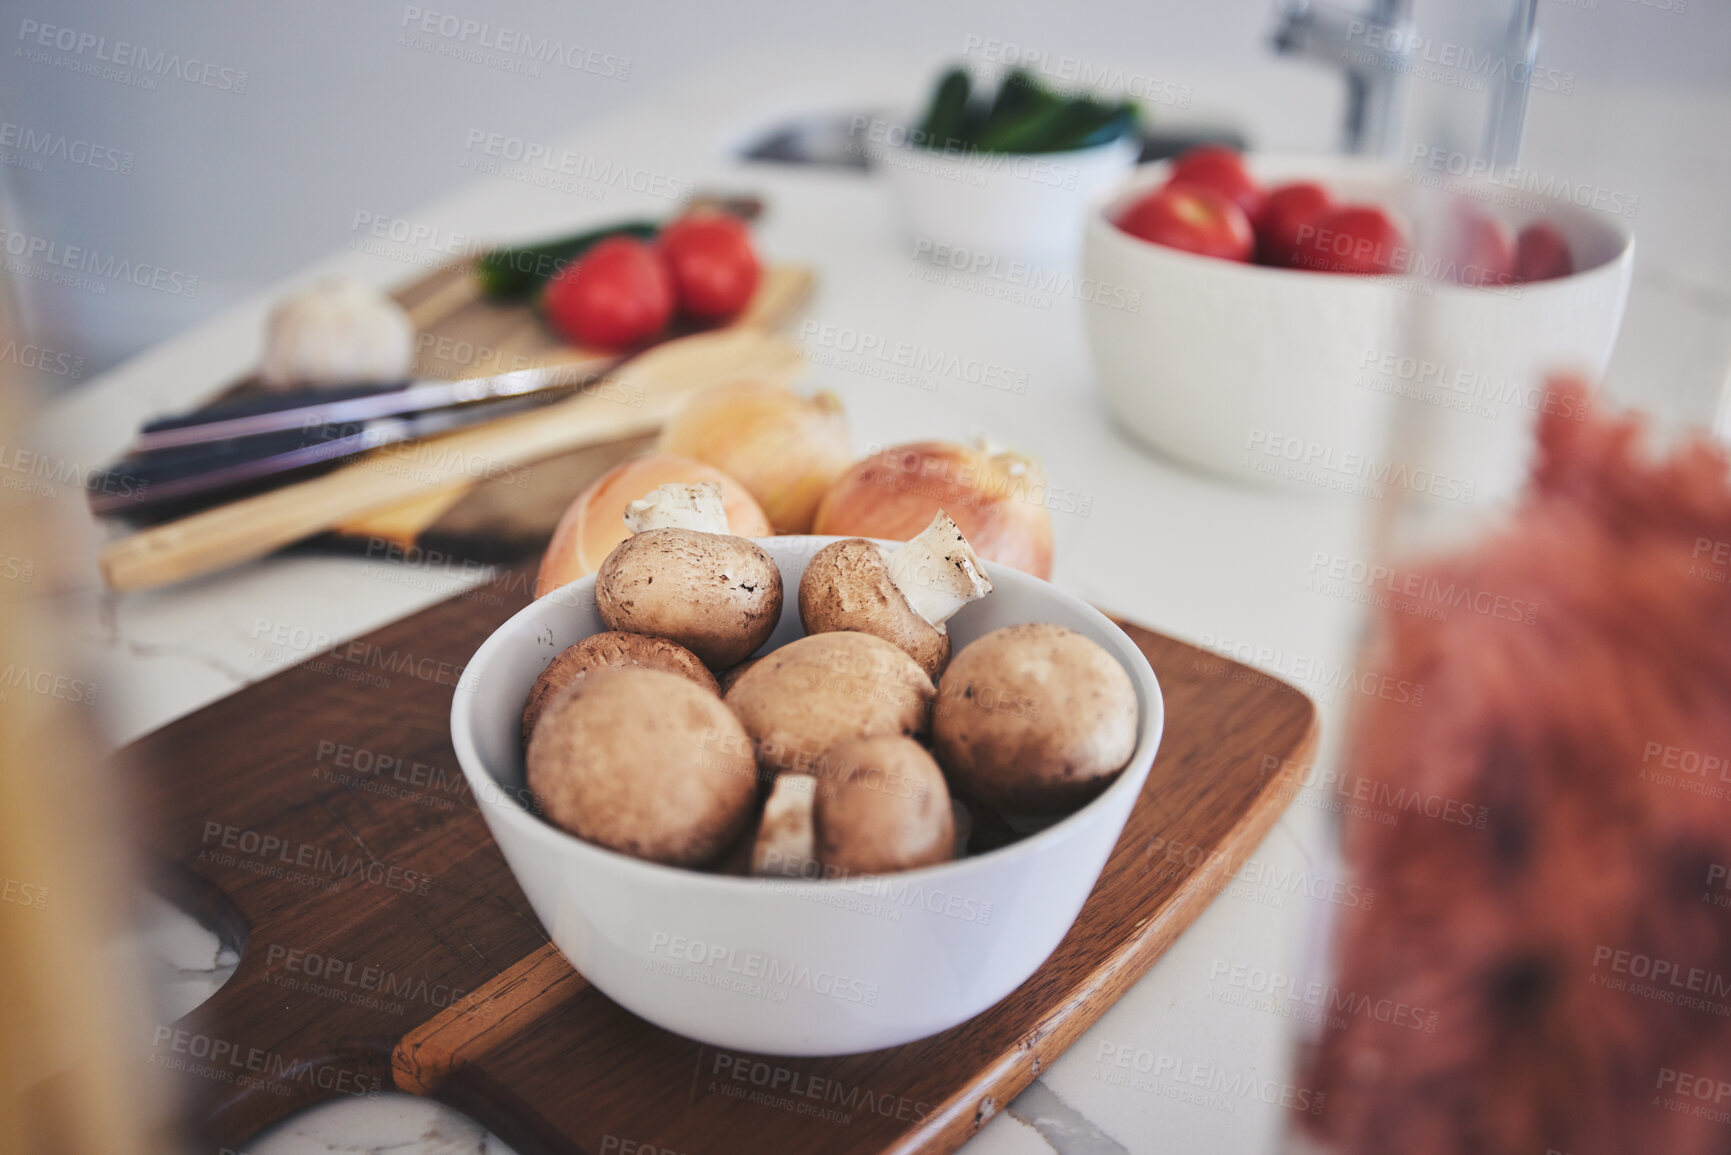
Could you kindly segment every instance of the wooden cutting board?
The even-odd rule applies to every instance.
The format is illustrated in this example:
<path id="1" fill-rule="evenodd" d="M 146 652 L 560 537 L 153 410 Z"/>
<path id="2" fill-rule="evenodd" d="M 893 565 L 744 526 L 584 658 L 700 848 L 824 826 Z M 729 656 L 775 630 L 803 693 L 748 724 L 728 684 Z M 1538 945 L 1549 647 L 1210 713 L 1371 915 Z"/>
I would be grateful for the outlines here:
<path id="1" fill-rule="evenodd" d="M 475 478 L 430 490 L 417 500 L 359 517 L 309 542 L 313 548 L 389 556 L 418 547 L 458 560 L 505 562 L 541 551 L 574 495 L 613 466 L 654 446 L 654 434 L 586 447 L 536 462 L 533 469 L 510 471 L 504 478 Z M 408 311 L 417 328 L 414 376 L 454 380 L 542 366 L 566 366 L 601 374 L 621 360 L 616 352 L 573 346 L 553 333 L 529 302 L 494 302 L 481 296 L 470 259 L 439 266 L 390 294 Z M 803 309 L 815 288 L 814 273 L 801 265 L 768 266 L 751 304 L 732 324 L 784 328 Z M 264 386 L 250 375 L 213 397 L 209 405 L 258 394 Z M 669 339 L 697 330 L 681 321 L 668 332 Z"/>
<path id="2" fill-rule="evenodd" d="M 118 755 L 139 796 L 141 837 L 161 868 L 163 889 L 243 950 L 234 976 L 206 1003 L 178 1022 L 154 1025 L 149 1060 L 181 1081 L 196 1150 L 239 1149 L 255 1131 L 312 1102 L 397 1088 L 443 1100 L 469 1114 L 526 1155 L 622 1152 L 628 1142 L 686 1154 L 951 1152 L 1003 1107 L 1160 957 L 1240 868 L 1290 800 L 1317 739 L 1316 709 L 1300 691 L 1178 641 L 1126 625 L 1162 681 L 1167 731 L 1143 793 L 1089 901 L 1054 955 L 1021 987 L 985 1014 L 940 1035 L 895 1049 L 838 1058 L 754 1060 L 680 1038 L 634 1017 L 587 984 L 552 947 L 486 830 L 448 742 L 447 712 L 462 666 L 493 628 L 527 602 L 532 572 L 518 567 L 480 588 L 322 653 L 142 738 Z M 264 623 L 259 641 L 311 651 L 293 627 Z M 1194 848 L 1179 866 L 1158 850 L 1173 840 Z"/>

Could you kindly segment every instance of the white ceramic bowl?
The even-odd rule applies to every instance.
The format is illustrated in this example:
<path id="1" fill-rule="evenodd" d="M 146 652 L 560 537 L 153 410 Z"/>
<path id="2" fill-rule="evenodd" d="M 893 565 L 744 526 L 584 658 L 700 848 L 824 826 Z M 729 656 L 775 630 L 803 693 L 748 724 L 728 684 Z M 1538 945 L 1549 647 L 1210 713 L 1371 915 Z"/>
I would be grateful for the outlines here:
<path id="1" fill-rule="evenodd" d="M 1089 207 L 1082 275 L 1141 293 L 1137 311 L 1096 307 L 1084 309 L 1094 370 L 1117 418 L 1133 435 L 1174 458 L 1219 474 L 1316 491 L 1356 491 L 1389 484 L 1391 455 L 1410 468 L 1392 473 L 1395 483 L 1479 503 L 1509 494 L 1521 480 L 1544 375 L 1559 368 L 1597 377 L 1607 363 L 1625 306 L 1633 259 L 1633 237 L 1618 221 L 1565 203 L 1546 203 L 1544 217 L 1563 231 L 1582 271 L 1568 277 L 1507 288 L 1475 288 L 1409 276 L 1360 277 L 1263 267 L 1207 258 L 1138 240 L 1111 223 L 1130 202 L 1167 179 L 1168 164 L 1141 166 L 1130 180 Z M 1420 224 L 1441 210 L 1434 193 L 1405 179 L 1401 169 L 1371 161 L 1309 157 L 1251 157 L 1252 172 L 1266 184 L 1309 178 L 1330 187 L 1339 199 L 1379 203 Z M 1535 217 L 1532 207 L 1505 209 L 1510 191 L 1482 183 L 1470 186 L 1473 205 L 1519 225 Z M 1397 443 L 1389 440 L 1397 397 L 1411 414 Z"/>
<path id="2" fill-rule="evenodd" d="M 1089 204 L 1130 172 L 1141 145 L 1134 134 L 1089 149 L 1043 154 L 940 153 L 907 144 L 898 121 L 873 121 L 886 127 L 865 137 L 869 155 L 890 184 L 915 251 L 921 254 L 938 245 L 972 254 L 1034 258 L 1059 263 L 1074 260 L 1081 247 L 1083 214 Z"/>
<path id="3" fill-rule="evenodd" d="M 523 702 L 535 678 L 556 653 L 604 627 L 595 609 L 592 576 L 536 601 L 506 622 L 476 652 L 453 699 L 452 740 L 463 772 L 518 883 L 555 944 L 578 971 L 616 1002 L 659 1026 L 705 1043 L 759 1053 L 813 1055 L 850 1053 L 897 1045 L 944 1030 L 985 1010 L 1020 985 L 1056 949 L 1097 879 L 1147 778 L 1163 728 L 1163 697 L 1153 671 L 1128 637 L 1095 609 L 1049 584 L 1003 566 L 992 566 L 993 594 L 963 609 L 949 624 L 957 650 L 990 629 L 1021 622 L 1048 621 L 1072 628 L 1104 646 L 1130 674 L 1140 704 L 1140 738 L 1130 764 L 1103 794 L 1062 821 L 1005 848 L 931 868 L 858 880 L 766 880 L 707 874 L 639 861 L 581 841 L 527 811 L 519 726 Z M 769 649 L 801 636 L 795 592 L 809 556 L 833 538 L 784 537 L 760 540 L 781 569 L 788 596 Z"/>

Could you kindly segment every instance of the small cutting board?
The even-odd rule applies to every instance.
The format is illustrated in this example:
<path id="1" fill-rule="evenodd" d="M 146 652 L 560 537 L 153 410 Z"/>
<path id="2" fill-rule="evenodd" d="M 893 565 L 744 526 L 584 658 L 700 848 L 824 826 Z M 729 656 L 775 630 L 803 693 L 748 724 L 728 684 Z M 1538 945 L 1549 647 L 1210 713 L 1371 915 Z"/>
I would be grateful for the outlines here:
<path id="1" fill-rule="evenodd" d="M 621 1152 L 628 1143 L 700 1155 L 927 1153 L 954 1151 L 1045 1068 L 1152 965 L 1238 871 L 1290 800 L 1318 735 L 1314 705 L 1298 690 L 1181 642 L 1126 624 L 1160 678 L 1168 714 L 1164 739 L 1145 788 L 1094 891 L 1057 951 L 1025 984 L 983 1015 L 937 1036 L 894 1049 L 829 1059 L 758 1058 L 719 1051 L 663 1031 L 618 1007 L 574 972 L 551 945 L 488 833 L 447 738 L 450 700 L 464 664 L 494 627 L 528 601 L 532 571 L 517 567 L 486 585 L 308 659 L 145 737 L 119 754 L 141 805 L 139 828 L 167 892 L 242 949 L 236 973 L 209 1001 L 178 1022 L 154 1025 L 149 1061 L 179 1078 L 198 1151 L 239 1150 L 258 1129 L 316 1101 L 402 1089 L 453 1104 L 527 1155 Z M 312 650 L 291 626 L 268 625 L 261 642 Z M 1177 863 L 1159 850 L 1175 840 L 1195 849 Z"/>
<path id="2" fill-rule="evenodd" d="M 532 468 L 492 471 L 427 488 L 399 504 L 372 510 L 337 523 L 308 542 L 316 548 L 391 557 L 420 548 L 460 561 L 508 562 L 541 550 L 574 497 L 609 468 L 654 446 L 655 432 L 585 445 L 536 460 Z M 413 374 L 418 378 L 457 380 L 523 369 L 555 366 L 597 375 L 616 367 L 621 353 L 575 346 L 557 337 L 530 302 L 495 302 L 481 296 L 471 260 L 441 265 L 390 294 L 407 310 L 417 329 Z M 751 303 L 729 326 L 781 329 L 800 313 L 815 290 L 815 274 L 803 265 L 767 266 Z M 265 389 L 256 376 L 247 376 L 210 399 L 210 405 L 260 394 Z M 682 320 L 656 345 L 699 330 Z"/>

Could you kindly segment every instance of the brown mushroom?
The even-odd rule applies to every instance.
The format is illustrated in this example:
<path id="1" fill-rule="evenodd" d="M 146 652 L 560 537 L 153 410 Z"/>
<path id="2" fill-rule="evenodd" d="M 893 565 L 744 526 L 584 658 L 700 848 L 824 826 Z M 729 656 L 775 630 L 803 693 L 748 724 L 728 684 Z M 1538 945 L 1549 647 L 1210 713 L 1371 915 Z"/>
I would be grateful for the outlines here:
<path id="1" fill-rule="evenodd" d="M 549 702 L 562 690 L 578 678 L 593 670 L 625 666 L 642 666 L 682 675 L 719 697 L 720 690 L 716 679 L 692 652 L 667 639 L 616 631 L 605 631 L 585 638 L 557 654 L 538 677 L 527 698 L 522 720 L 523 741 L 528 742 L 536 722 Z"/>
<path id="2" fill-rule="evenodd" d="M 644 860 L 693 867 L 716 858 L 746 829 L 756 806 L 757 778 L 750 742 L 743 728 L 721 700 L 681 675 L 638 665 L 590 671 L 552 701 L 533 733 L 527 754 L 528 784 L 543 813 L 556 824 L 588 841 Z"/>
<path id="3" fill-rule="evenodd" d="M 906 652 L 935 680 L 950 659 L 951 643 L 944 623 L 960 608 L 992 588 L 970 546 L 949 516 L 940 511 L 928 529 L 891 553 L 868 539 L 854 538 L 831 543 L 811 557 L 799 587 L 799 611 L 807 634 L 851 630 L 882 638 Z"/>
<path id="4" fill-rule="evenodd" d="M 948 661 L 951 646 L 948 635 L 917 615 L 890 579 L 883 548 L 867 539 L 855 538 L 830 543 L 813 556 L 804 573 L 799 590 L 799 612 L 807 634 L 851 630 L 881 638 L 908 654 L 929 677 L 936 678 Z"/>
<path id="5" fill-rule="evenodd" d="M 745 672 L 753 666 L 758 659 L 750 659 L 721 671 L 716 676 L 719 692 L 724 696 Z"/>
<path id="6" fill-rule="evenodd" d="M 917 868 L 951 860 L 955 851 L 955 828 L 951 802 L 943 774 L 931 756 L 918 743 L 896 734 L 846 740 L 827 752 L 825 770 L 813 803 L 812 825 L 816 857 L 828 874 L 878 874 Z"/>
<path id="7" fill-rule="evenodd" d="M 748 539 L 675 527 L 640 531 L 614 549 L 599 569 L 595 586 L 597 608 L 608 628 L 667 638 L 686 647 L 712 669 L 724 669 L 746 659 L 765 642 L 779 621 L 782 605 L 782 579 L 774 559 Z"/>
<path id="8" fill-rule="evenodd" d="M 1072 630 L 1049 623 L 1027 623 L 998 629 L 970 643 L 952 659 L 934 710 L 933 745 L 939 759 L 961 793 L 1011 813 L 1047 814 L 1063 812 L 1099 794 L 1131 758 L 1138 740 L 1138 708 L 1134 687 L 1126 671 L 1104 648 Z"/>
<path id="9" fill-rule="evenodd" d="M 598 612 L 610 629 L 662 637 L 685 646 L 710 668 L 718 671 L 741 662 L 763 644 L 778 624 L 782 605 L 782 582 L 778 567 L 767 553 L 750 541 L 730 534 L 722 487 L 712 482 L 662 485 L 627 506 L 624 519 L 633 535 L 614 548 L 597 571 L 594 589 Z"/>
<path id="10" fill-rule="evenodd" d="M 930 679 L 908 655 L 889 643 L 864 633 L 837 632 L 805 636 L 768 653 L 737 679 L 725 697 L 756 745 L 759 764 L 766 773 L 813 772 L 821 767 L 824 751 L 849 738 L 890 734 L 911 735 L 925 733 L 935 691 Z"/>

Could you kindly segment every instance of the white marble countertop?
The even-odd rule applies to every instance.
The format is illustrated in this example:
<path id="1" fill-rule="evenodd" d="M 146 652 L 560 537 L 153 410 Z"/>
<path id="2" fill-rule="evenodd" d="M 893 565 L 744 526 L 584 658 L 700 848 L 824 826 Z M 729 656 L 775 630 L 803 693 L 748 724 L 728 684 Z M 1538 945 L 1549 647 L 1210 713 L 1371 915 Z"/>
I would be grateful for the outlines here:
<path id="1" fill-rule="evenodd" d="M 884 104 L 918 79 L 802 61 L 757 74 L 730 62 L 731 90 L 694 80 L 690 93 L 594 123 L 559 145 L 702 185 L 759 189 L 771 207 L 757 234 L 770 257 L 815 265 L 822 281 L 808 319 L 1015 367 L 1030 381 L 1024 396 L 944 378 L 920 392 L 816 361 L 806 383 L 841 395 L 859 447 L 927 436 L 966 438 L 981 433 L 1040 454 L 1054 485 L 1091 496 L 1087 516 L 1055 512 L 1056 582 L 1110 609 L 1183 639 L 1267 648 L 1278 671 L 1351 662 L 1363 619 L 1356 603 L 1317 592 L 1310 580 L 1316 555 L 1363 556 L 1362 512 L 1353 505 L 1208 481 L 1139 450 L 1110 424 L 1089 372 L 1076 301 L 1058 296 L 1043 308 L 966 293 L 918 279 L 882 182 L 844 173 L 737 164 L 726 151 L 741 132 L 775 110 Z M 1329 905 L 1249 880 L 1225 893 L 1151 972 L 967 1148 L 972 1155 L 1184 1151 L 1279 1151 L 1292 1113 L 1256 1100 L 1203 1093 L 1184 1080 L 1208 1068 L 1278 1085 L 1292 1082 L 1293 1024 L 1285 1018 L 1222 1002 L 1212 977 L 1223 963 L 1315 976 Z M 101 688 L 101 728 L 120 744 L 306 656 L 261 642 L 257 622 L 286 622 L 337 641 L 429 605 L 464 584 L 453 577 L 406 584 L 387 564 L 354 558 L 295 556 L 269 559 L 173 588 L 117 597 L 101 592 L 87 563 L 84 580 L 64 599 Z M 263 313 L 288 283 L 89 382 L 45 417 L 38 436 L 45 451 L 90 467 L 109 459 L 145 417 L 187 406 L 248 369 L 257 356 Z M 449 1109 L 399 1095 L 308 1110 L 246 1146 L 247 1154 L 504 1151 L 503 1146 Z M 613 188 L 597 199 L 481 175 L 457 195 L 408 215 L 441 236 L 525 237 L 668 205 Z M 1329 74 L 1274 66 L 1252 78 L 1189 77 L 1201 94 L 1238 93 L 1241 99 L 1199 103 L 1237 114 L 1258 141 L 1320 152 L 1333 137 L 1340 97 Z M 162 968 L 163 1014 L 183 1014 L 234 962 L 212 938 L 158 908 L 150 941 Z M 1317 805 L 1294 805 L 1255 856 L 1263 868 L 1338 877 L 1327 815 Z M 413 277 L 430 252 L 401 244 L 371 248 L 359 233 L 354 247 L 308 267 L 307 276 L 339 269 L 385 286 Z M 1111 1058 L 1127 1048 L 1173 1059 L 1170 1076 L 1114 1080 Z M 1325 715 L 1324 760 L 1330 759 L 1350 693 L 1309 685 Z M 65 532 L 88 562 L 97 539 L 66 494 Z M 1685 279 L 1679 293 L 1722 292 Z M 758 76 L 757 88 L 740 96 L 739 76 Z"/>

